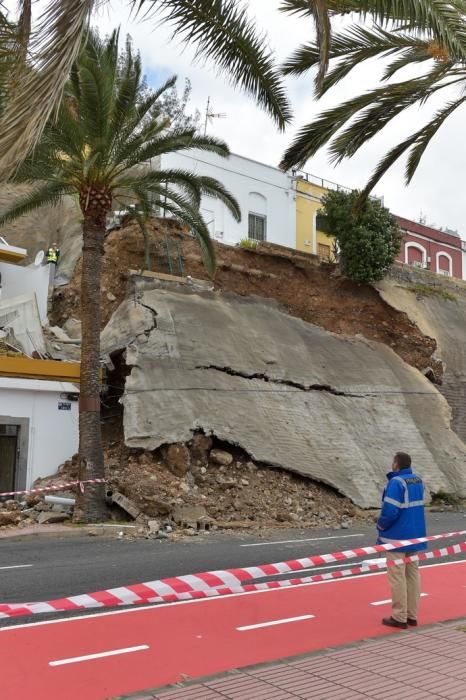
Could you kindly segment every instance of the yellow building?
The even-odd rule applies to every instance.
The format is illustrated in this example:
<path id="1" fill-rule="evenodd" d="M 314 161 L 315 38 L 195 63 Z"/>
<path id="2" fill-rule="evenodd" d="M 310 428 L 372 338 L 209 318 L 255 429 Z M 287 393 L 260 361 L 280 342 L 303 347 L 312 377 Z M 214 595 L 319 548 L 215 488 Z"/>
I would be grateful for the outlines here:
<path id="1" fill-rule="evenodd" d="M 331 189 L 342 189 L 349 192 L 350 188 L 344 188 L 331 182 L 322 179 L 301 171 L 294 172 L 296 187 L 296 246 L 297 250 L 315 254 L 324 260 L 334 261 L 334 247 L 335 241 L 334 237 L 323 232 L 318 229 L 318 213 L 320 209 L 323 196 Z"/>

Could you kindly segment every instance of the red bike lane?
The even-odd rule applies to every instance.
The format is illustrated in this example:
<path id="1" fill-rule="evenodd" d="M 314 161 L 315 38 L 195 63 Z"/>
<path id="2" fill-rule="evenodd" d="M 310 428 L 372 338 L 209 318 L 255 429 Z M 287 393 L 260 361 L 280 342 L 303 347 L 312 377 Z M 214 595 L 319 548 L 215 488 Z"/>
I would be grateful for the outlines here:
<path id="1" fill-rule="evenodd" d="M 159 687 L 176 682 L 352 642 L 393 632 L 380 624 L 381 617 L 389 613 L 389 592 L 385 573 L 263 592 L 117 611 L 0 629 L 1 700 L 102 700 L 151 687 Z M 466 561 L 423 567 L 422 623 L 426 624 L 466 616 Z"/>

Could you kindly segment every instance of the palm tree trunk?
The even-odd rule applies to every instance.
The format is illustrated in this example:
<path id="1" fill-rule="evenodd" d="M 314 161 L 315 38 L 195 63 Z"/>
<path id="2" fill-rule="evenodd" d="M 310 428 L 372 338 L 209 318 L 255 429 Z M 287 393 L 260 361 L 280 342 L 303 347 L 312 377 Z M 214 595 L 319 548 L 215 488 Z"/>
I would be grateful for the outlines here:
<path id="1" fill-rule="evenodd" d="M 81 204 L 84 213 L 81 291 L 81 316 L 82 324 L 81 369 L 79 420 L 79 480 L 104 478 L 104 461 L 101 434 L 100 411 L 100 370 L 101 274 L 106 218 L 106 213 L 101 205 L 93 206 L 88 193 L 85 207 Z M 77 522 L 97 522 L 107 519 L 107 510 L 104 497 L 105 489 L 104 484 L 86 484 L 83 491 L 79 491 L 73 519 Z"/>

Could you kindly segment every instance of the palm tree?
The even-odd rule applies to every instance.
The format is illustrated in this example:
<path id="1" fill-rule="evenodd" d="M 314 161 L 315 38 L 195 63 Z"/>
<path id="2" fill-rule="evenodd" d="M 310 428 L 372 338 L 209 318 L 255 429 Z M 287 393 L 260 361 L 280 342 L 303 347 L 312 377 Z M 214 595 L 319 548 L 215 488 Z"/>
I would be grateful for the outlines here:
<path id="1" fill-rule="evenodd" d="M 81 294 L 82 338 L 80 409 L 79 480 L 104 477 L 104 469 L 100 425 L 100 325 L 101 268 L 107 215 L 117 201 L 121 207 L 132 201 L 144 215 L 161 206 L 186 225 L 197 238 L 210 272 L 215 266 L 214 251 L 207 227 L 199 212 L 200 196 L 207 195 L 221 199 L 239 221 L 240 217 L 239 205 L 218 181 L 183 170 L 152 170 L 143 164 L 166 153 L 192 148 L 204 149 L 225 157 L 229 153 L 226 144 L 213 138 L 198 136 L 194 129 L 169 129 L 169 120 L 161 116 L 158 100 L 173 83 L 173 78 L 158 90 L 148 95 L 142 93 L 141 61 L 127 42 L 123 61 L 119 60 L 118 33 L 114 32 L 108 40 L 102 40 L 95 34 L 90 34 L 72 69 L 56 119 L 48 122 L 36 147 L 15 173 L 13 181 L 32 184 L 32 190 L 0 215 L 0 226 L 46 204 L 56 204 L 67 195 L 77 195 L 83 218 L 83 244 Z M 77 519 L 96 521 L 106 516 L 102 485 L 87 487 L 79 497 L 76 511 Z"/>
<path id="2" fill-rule="evenodd" d="M 372 25 L 353 24 L 336 34 L 329 35 L 326 55 L 318 41 L 301 47 L 284 64 L 284 74 L 300 76 L 315 66 L 320 68 L 316 92 L 319 99 L 363 62 L 376 58 L 388 59 L 382 79 L 382 85 L 354 97 L 322 113 L 309 124 L 303 126 L 285 153 L 281 164 L 284 169 L 300 167 L 321 148 L 328 144 L 332 161 L 336 163 L 352 156 L 393 119 L 406 109 L 416 104 L 422 105 L 443 90 L 447 90 L 446 102 L 427 123 L 389 151 L 380 162 L 359 198 L 360 204 L 391 166 L 407 152 L 406 181 L 410 182 L 429 143 L 450 115 L 466 101 L 464 90 L 466 83 L 466 0 L 366 0 L 362 2 L 350 0 L 327 0 L 326 5 L 327 20 L 350 11 L 358 12 L 360 20 L 369 15 L 374 21 Z M 321 4 L 314 0 L 284 0 L 285 9 L 312 15 L 310 7 Z M 401 80 L 391 81 L 399 71 L 410 66 L 427 67 L 421 76 Z M 451 96 L 452 88 L 456 88 L 455 97 Z M 326 57 L 331 65 L 327 71 Z"/>
<path id="3" fill-rule="evenodd" d="M 102 5 L 104 0 L 53 0 L 47 0 L 39 17 L 31 29 L 31 0 L 19 0 L 20 12 L 13 51 L 10 44 L 3 41 L 2 27 L 6 22 L 6 15 L 0 3 L 0 53 L 6 45 L 8 56 L 15 61 L 15 80 L 11 81 L 8 102 L 0 117 L 0 178 L 8 177 L 37 142 L 45 125 L 59 104 L 68 75 L 77 56 L 94 8 Z M 238 86 L 255 99 L 272 117 L 280 129 L 284 128 L 291 116 L 281 77 L 274 64 L 273 55 L 265 38 L 248 18 L 242 0 L 131 0 L 130 5 L 136 14 L 154 14 L 159 21 L 173 29 L 173 38 L 195 46 L 198 59 L 210 59 L 234 86 Z M 0 72 L 0 92 L 2 80 Z"/>

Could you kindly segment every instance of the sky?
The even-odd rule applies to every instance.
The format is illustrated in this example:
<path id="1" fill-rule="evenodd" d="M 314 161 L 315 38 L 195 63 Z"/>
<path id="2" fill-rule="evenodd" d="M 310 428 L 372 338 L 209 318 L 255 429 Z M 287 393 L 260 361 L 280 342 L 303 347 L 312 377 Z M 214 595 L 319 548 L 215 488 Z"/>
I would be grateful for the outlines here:
<path id="1" fill-rule="evenodd" d="M 208 127 L 209 133 L 226 140 L 232 152 L 275 166 L 279 163 L 282 153 L 300 126 L 311 121 L 323 109 L 376 86 L 382 67 L 380 62 L 373 62 L 360 68 L 322 100 L 317 102 L 313 96 L 312 74 L 286 81 L 295 119 L 284 133 L 279 133 L 271 118 L 255 104 L 253 98 L 230 86 L 225 75 L 219 76 L 211 63 L 195 64 L 193 50 L 172 37 L 167 27 L 158 27 L 155 18 L 140 19 L 131 16 L 127 0 L 111 0 L 94 15 L 93 22 L 105 34 L 120 25 L 122 35 L 130 34 L 136 48 L 140 50 L 144 69 L 150 84 L 154 87 L 174 73 L 178 75 L 181 89 L 184 78 L 189 78 L 192 84 L 191 107 L 205 114 L 207 99 L 211 99 L 213 111 L 226 114 L 225 118 L 214 120 Z M 410 186 L 406 187 L 404 181 L 404 165 L 402 161 L 395 165 L 378 185 L 375 192 L 394 213 L 417 220 L 423 214 L 429 224 L 457 229 L 466 240 L 466 202 L 462 182 L 464 159 L 464 112 L 460 109 L 446 123 L 431 143 Z M 325 150 L 321 151 L 307 163 L 305 170 L 314 175 L 354 188 L 362 188 L 378 161 L 387 150 L 425 123 L 442 101 L 423 108 L 414 107 L 386 128 L 354 157 L 334 167 L 330 162 Z M 250 0 L 246 3 L 249 15 L 255 19 L 259 29 L 267 34 L 268 42 L 280 63 L 299 45 L 312 39 L 314 35 L 312 21 L 284 15 L 278 11 L 280 0 Z"/>

